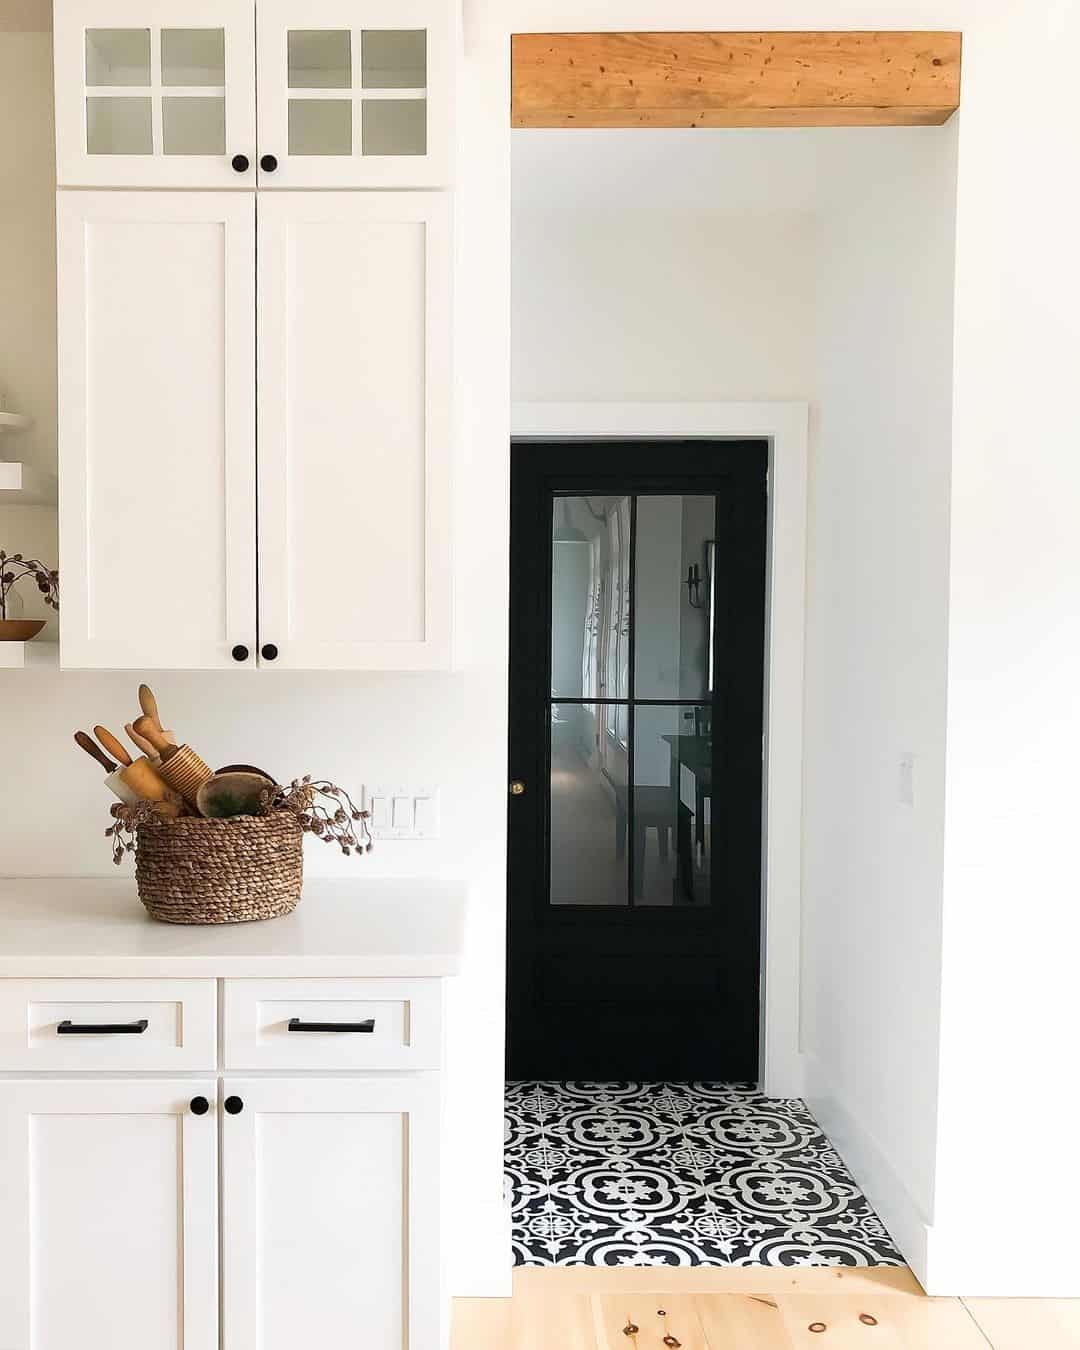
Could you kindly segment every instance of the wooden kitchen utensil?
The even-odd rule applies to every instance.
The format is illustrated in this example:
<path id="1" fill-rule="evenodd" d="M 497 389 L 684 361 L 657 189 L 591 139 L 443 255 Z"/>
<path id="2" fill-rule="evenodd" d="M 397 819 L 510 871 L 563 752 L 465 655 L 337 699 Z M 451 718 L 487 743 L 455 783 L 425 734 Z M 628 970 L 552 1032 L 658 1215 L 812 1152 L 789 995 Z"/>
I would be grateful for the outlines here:
<path id="1" fill-rule="evenodd" d="M 80 730 L 74 734 L 75 743 L 95 760 L 105 771 L 106 776 L 105 781 L 107 787 L 122 801 L 129 805 L 135 805 L 140 799 L 138 794 L 123 781 L 121 768 L 106 755 L 87 733 Z"/>
<path id="2" fill-rule="evenodd" d="M 177 745 L 177 740 L 174 732 L 165 730 L 161 721 L 156 698 L 148 685 L 142 683 L 139 687 L 139 702 L 144 716 L 150 718 L 165 741 L 172 745 Z"/>
<path id="3" fill-rule="evenodd" d="M 180 813 L 182 801 L 178 794 L 171 791 L 146 757 L 141 756 L 133 762 L 122 743 L 103 726 L 99 725 L 94 727 L 94 733 L 101 745 L 119 760 L 121 767 L 117 770 L 121 784 L 135 794 L 136 799 L 145 799 L 158 803 L 158 813 L 166 817 L 175 819 Z"/>
<path id="4" fill-rule="evenodd" d="M 141 752 L 153 763 L 159 760 L 160 756 L 148 740 L 135 731 L 132 724 L 125 724 L 125 731 L 128 736 Z"/>
<path id="5" fill-rule="evenodd" d="M 180 794 L 188 805 L 197 810 L 197 790 L 213 775 L 210 767 L 187 745 L 177 747 L 166 740 L 159 726 L 154 722 L 149 714 L 145 714 L 133 724 L 135 732 L 147 739 L 161 757 L 158 772 L 167 785 Z"/>

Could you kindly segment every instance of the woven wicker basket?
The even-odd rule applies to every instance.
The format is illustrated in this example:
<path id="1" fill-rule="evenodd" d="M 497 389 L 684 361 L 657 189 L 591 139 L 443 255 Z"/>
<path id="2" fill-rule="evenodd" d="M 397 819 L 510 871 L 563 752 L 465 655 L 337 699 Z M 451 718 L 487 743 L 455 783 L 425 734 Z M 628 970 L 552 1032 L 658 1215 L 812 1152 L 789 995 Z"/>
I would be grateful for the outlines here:
<path id="1" fill-rule="evenodd" d="M 208 924 L 242 922 L 279 917 L 292 912 L 299 900 L 303 881 L 302 828 L 291 811 L 275 811 L 264 817 L 244 816 L 218 820 L 193 817 L 140 824 L 137 831 L 136 876 L 139 897 L 151 916 L 164 922 L 183 924 Z"/>

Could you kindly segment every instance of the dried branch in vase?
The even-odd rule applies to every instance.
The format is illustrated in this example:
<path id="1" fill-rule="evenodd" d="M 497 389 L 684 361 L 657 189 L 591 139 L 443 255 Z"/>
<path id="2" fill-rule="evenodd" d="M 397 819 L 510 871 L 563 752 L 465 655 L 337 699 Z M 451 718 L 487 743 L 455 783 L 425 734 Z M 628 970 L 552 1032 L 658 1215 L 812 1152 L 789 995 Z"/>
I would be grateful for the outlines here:
<path id="1" fill-rule="evenodd" d="M 59 610 L 59 589 L 58 572 L 38 560 L 26 559 L 20 554 L 8 555 L 4 550 L 0 550 L 0 621 L 8 619 L 8 597 L 18 583 L 28 578 L 32 578 L 46 605 L 54 610 Z"/>

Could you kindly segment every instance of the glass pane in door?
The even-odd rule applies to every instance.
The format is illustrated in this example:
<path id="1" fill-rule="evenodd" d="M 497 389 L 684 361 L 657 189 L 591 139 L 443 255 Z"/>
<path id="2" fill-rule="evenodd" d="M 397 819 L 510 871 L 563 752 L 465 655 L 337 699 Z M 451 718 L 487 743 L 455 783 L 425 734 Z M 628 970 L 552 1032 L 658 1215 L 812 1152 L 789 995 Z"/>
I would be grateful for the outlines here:
<path id="1" fill-rule="evenodd" d="M 380 99 L 364 98 L 362 102 L 362 151 L 365 156 L 412 156 L 425 154 L 427 147 L 427 104 L 425 99 Z"/>
<path id="2" fill-rule="evenodd" d="M 225 84 L 225 31 L 219 28 L 193 29 L 166 28 L 161 31 L 161 82 L 163 86 L 215 87 L 222 88 Z"/>
<path id="3" fill-rule="evenodd" d="M 595 496 L 585 497 L 563 496 L 553 502 L 552 545 L 551 684 L 554 698 L 588 698 L 619 697 L 617 676 L 608 677 L 608 660 L 618 658 L 618 640 L 609 641 L 611 596 L 615 595 L 615 613 L 621 610 L 623 592 L 628 590 L 628 554 L 626 575 L 621 571 L 624 559 L 617 545 L 613 554 L 608 520 L 620 518 L 620 504 L 629 502 L 627 498 Z"/>
<path id="4" fill-rule="evenodd" d="M 150 97 L 134 96 L 115 97 L 91 96 L 86 99 L 86 123 L 87 151 L 91 154 L 114 155 L 132 154 L 149 155 L 153 150 L 151 104 Z"/>
<path id="5" fill-rule="evenodd" d="M 634 711 L 634 787 L 632 805 L 633 888 L 635 905 L 666 906 L 708 903 L 711 850 L 713 744 L 711 733 L 711 705 L 671 706 L 637 704 Z"/>
<path id="6" fill-rule="evenodd" d="M 288 104 L 288 132 L 289 154 L 300 156 L 346 156 L 352 154 L 352 102 L 347 99 L 291 99 Z"/>
<path id="7" fill-rule="evenodd" d="M 162 118 L 163 152 L 167 155 L 177 154 L 190 155 L 221 155 L 225 153 L 225 99 L 220 97 L 166 96 L 162 98 Z"/>
<path id="8" fill-rule="evenodd" d="M 426 30 L 364 30 L 362 34 L 362 84 L 365 89 L 424 89 L 427 83 L 426 62 Z"/>
<path id="9" fill-rule="evenodd" d="M 637 623 L 635 647 L 635 697 L 643 699 L 706 699 L 711 689 L 713 618 L 712 558 L 716 529 L 716 498 L 712 495 L 638 496 L 636 510 L 635 568 L 635 608 Z"/>
<path id="10" fill-rule="evenodd" d="M 554 905 L 592 905 L 625 906 L 628 902 L 628 863 L 629 828 L 627 794 L 627 751 L 606 734 L 598 705 L 556 703 L 551 706 L 550 755 L 550 903 Z"/>
<path id="11" fill-rule="evenodd" d="M 292 89 L 352 88 L 351 30 L 329 30 L 290 30 L 287 37 L 288 85 Z"/>
<path id="12" fill-rule="evenodd" d="M 85 34 L 85 74 L 87 87 L 122 86 L 149 87 L 151 83 L 150 62 L 150 29 L 130 29 L 88 28 Z"/>

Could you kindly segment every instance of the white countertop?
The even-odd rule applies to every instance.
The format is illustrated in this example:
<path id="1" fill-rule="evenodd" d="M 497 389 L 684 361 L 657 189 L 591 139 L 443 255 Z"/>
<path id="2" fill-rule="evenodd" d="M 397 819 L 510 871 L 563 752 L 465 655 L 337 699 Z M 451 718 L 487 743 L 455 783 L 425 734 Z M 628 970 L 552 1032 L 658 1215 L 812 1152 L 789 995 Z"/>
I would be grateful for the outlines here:
<path id="1" fill-rule="evenodd" d="M 0 879 L 0 977 L 198 978 L 279 976 L 378 977 L 442 976 L 456 973 L 461 962 L 467 889 L 465 882 L 373 878 L 306 882 L 300 903 L 290 916 L 266 921 L 206 926 L 165 924 L 151 919 L 139 901 L 132 876 L 105 879 Z"/>

